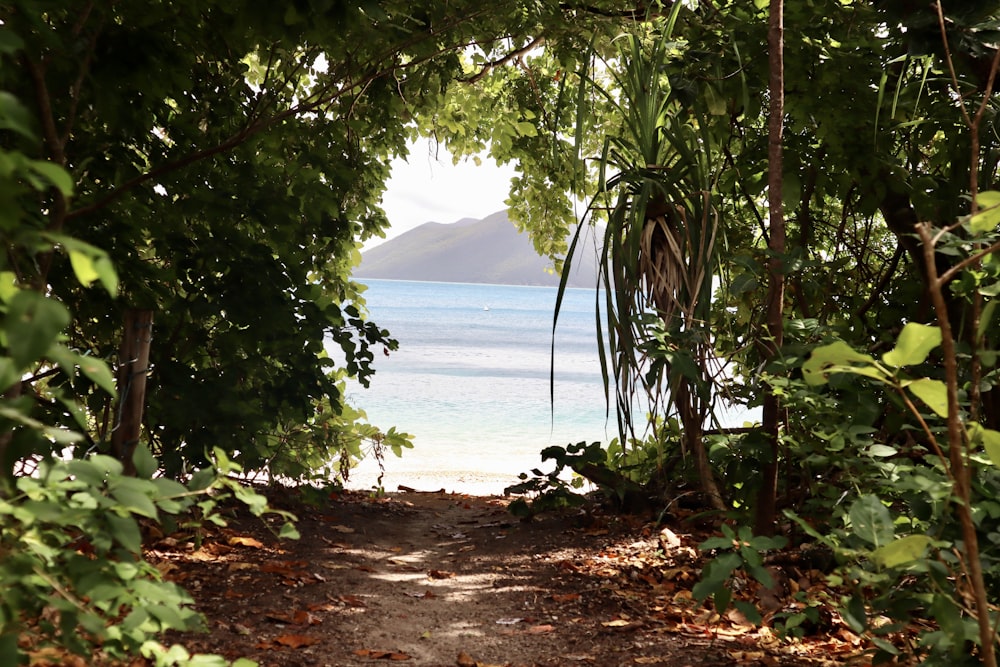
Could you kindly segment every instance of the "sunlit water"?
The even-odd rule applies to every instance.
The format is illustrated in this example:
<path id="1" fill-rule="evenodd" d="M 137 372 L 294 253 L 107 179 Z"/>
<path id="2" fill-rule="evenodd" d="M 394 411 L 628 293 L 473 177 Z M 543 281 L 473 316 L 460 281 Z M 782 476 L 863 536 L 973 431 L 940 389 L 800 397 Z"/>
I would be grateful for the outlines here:
<path id="1" fill-rule="evenodd" d="M 489 483 L 496 491 L 515 481 L 517 474 L 540 465 L 539 451 L 548 445 L 607 440 L 615 433 L 614 421 L 608 422 L 594 331 L 594 290 L 572 289 L 564 296 L 555 338 L 554 384 L 550 384 L 555 288 L 370 280 L 365 294 L 372 320 L 400 341 L 400 348 L 388 357 L 377 355 L 375 375 L 369 389 L 352 388 L 348 400 L 365 410 L 370 422 L 386 430 L 390 425 L 413 435 L 414 449 L 405 452 L 403 458 L 387 457 L 384 483 L 387 489 L 423 478 L 439 480 L 448 490 Z M 369 487 L 378 468 L 366 462 L 357 470 L 352 486 Z"/>

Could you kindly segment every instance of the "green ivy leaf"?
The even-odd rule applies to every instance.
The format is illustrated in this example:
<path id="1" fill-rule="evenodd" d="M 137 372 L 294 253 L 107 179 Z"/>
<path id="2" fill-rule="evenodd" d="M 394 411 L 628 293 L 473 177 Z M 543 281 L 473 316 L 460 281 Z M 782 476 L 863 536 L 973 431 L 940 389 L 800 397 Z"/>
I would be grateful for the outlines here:
<path id="1" fill-rule="evenodd" d="M 941 381 L 928 378 L 922 378 L 917 380 L 910 382 L 904 386 L 908 389 L 940 417 L 948 417 L 947 388 L 945 384 Z"/>
<path id="2" fill-rule="evenodd" d="M 906 324 L 900 334 L 895 348 L 883 355 L 883 361 L 891 366 L 898 367 L 921 364 L 925 361 L 929 353 L 942 342 L 940 327 L 920 324 L 911 322 Z"/>
<path id="3" fill-rule="evenodd" d="M 891 516 L 888 510 L 877 496 L 869 494 L 860 497 L 852 504 L 849 510 L 849 516 L 854 534 L 877 549 L 891 542 L 894 536 L 894 528 Z"/>
<path id="4" fill-rule="evenodd" d="M 973 233 L 980 234 L 988 232 L 995 228 L 1000 222 L 1000 191 L 991 191 L 979 192 L 976 200 L 980 210 L 975 215 L 971 216 L 970 223 L 970 228 Z"/>
<path id="5" fill-rule="evenodd" d="M 900 567 L 923 558 L 928 547 L 931 543 L 931 538 L 925 535 L 911 535 L 896 540 L 877 549 L 871 554 L 872 560 L 882 566 L 888 568 Z"/>

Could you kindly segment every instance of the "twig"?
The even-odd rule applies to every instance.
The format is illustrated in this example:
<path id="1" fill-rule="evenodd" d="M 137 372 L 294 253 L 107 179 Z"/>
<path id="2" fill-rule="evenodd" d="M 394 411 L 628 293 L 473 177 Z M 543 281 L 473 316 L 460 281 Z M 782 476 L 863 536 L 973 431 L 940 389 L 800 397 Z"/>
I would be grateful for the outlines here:
<path id="1" fill-rule="evenodd" d="M 534 39 L 522 48 L 515 50 L 496 60 L 484 64 L 479 72 L 471 77 L 460 81 L 466 83 L 475 83 L 486 77 L 492 70 L 524 55 L 534 49 L 541 46 L 545 43 L 545 38 L 541 36 Z"/>

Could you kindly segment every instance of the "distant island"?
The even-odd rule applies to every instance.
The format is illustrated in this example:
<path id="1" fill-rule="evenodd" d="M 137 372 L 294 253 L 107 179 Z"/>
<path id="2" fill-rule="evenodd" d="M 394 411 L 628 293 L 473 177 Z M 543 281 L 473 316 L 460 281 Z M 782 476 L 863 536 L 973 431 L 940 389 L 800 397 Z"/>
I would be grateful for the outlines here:
<path id="1" fill-rule="evenodd" d="M 538 255 L 526 233 L 520 233 L 509 220 L 506 211 L 501 211 L 482 219 L 465 218 L 450 224 L 428 222 L 363 253 L 361 265 L 353 271 L 356 278 L 541 286 L 559 286 L 559 277 L 552 270 L 552 261 Z M 592 242 L 578 253 L 568 280 L 569 287 L 596 287 L 597 274 Z"/>

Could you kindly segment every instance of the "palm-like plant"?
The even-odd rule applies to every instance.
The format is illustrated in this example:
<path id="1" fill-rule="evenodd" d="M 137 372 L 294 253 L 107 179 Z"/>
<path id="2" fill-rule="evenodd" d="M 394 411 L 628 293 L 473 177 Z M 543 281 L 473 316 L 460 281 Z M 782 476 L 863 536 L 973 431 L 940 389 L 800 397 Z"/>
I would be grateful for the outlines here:
<path id="1" fill-rule="evenodd" d="M 712 194 L 712 145 L 704 112 L 697 102 L 686 104 L 670 82 L 671 63 L 679 52 L 670 35 L 678 14 L 676 10 L 667 18 L 650 24 L 650 35 L 627 34 L 616 39 L 616 57 L 604 65 L 613 85 L 606 88 L 587 72 L 581 73 L 582 84 L 602 97 L 621 121 L 617 129 L 605 135 L 598 165 L 597 191 L 584 216 L 592 221 L 606 212 L 607 222 L 600 254 L 600 279 L 605 299 L 598 322 L 599 344 L 608 397 L 613 380 L 621 443 L 634 436 L 639 408 L 655 417 L 646 423 L 656 429 L 656 415 L 672 404 L 682 426 L 682 452 L 693 459 L 705 496 L 717 509 L 725 507 L 702 445 L 703 429 L 712 412 L 712 379 L 718 366 L 708 328 L 719 225 Z M 579 230 L 566 257 L 570 264 L 581 235 Z M 584 132 L 578 127 L 578 143 Z"/>

